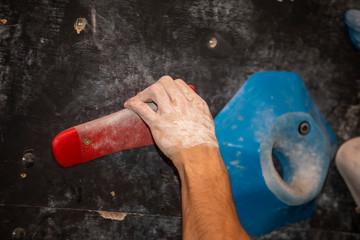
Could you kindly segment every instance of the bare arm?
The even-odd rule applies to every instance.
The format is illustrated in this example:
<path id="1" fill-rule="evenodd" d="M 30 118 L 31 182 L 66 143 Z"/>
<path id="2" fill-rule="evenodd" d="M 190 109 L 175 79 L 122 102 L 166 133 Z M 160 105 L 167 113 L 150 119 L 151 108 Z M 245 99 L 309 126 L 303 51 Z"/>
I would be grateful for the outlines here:
<path id="1" fill-rule="evenodd" d="M 156 83 L 125 103 L 125 107 L 132 109 L 147 123 L 150 128 L 155 141 L 159 147 L 173 162 L 179 173 L 181 179 L 182 197 L 183 239 L 250 239 L 238 219 L 232 196 L 229 178 L 226 168 L 220 154 L 215 134 L 213 119 L 206 103 L 181 80 L 172 80 L 169 76 L 164 76 Z M 158 111 L 154 112 L 144 102 L 154 102 L 158 107 Z"/>
<path id="2" fill-rule="evenodd" d="M 230 183 L 228 174 L 219 152 L 217 148 L 209 148 L 197 146 L 190 149 L 182 151 L 180 158 L 184 161 L 183 168 L 179 173 L 181 178 L 182 194 L 183 230 L 183 239 L 250 239 L 242 227 L 238 219 L 232 196 Z"/>

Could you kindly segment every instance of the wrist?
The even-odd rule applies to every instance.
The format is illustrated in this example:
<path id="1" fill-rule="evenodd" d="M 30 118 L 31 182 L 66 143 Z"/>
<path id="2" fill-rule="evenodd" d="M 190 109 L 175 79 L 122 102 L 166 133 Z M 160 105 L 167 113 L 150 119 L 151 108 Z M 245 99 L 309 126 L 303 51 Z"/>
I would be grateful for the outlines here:
<path id="1" fill-rule="evenodd" d="M 218 147 L 208 146 L 197 146 L 190 148 L 182 149 L 172 156 L 172 160 L 179 173 L 180 177 L 182 180 L 198 178 L 196 179 L 206 179 L 210 177 L 215 177 L 220 174 L 223 175 L 224 173 L 227 174 L 227 171 L 224 163 L 221 157 L 220 152 Z"/>

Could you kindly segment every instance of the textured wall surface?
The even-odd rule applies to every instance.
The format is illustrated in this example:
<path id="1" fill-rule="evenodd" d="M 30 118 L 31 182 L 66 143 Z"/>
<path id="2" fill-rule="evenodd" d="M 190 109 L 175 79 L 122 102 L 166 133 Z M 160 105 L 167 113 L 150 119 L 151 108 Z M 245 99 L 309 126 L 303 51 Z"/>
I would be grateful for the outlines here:
<path id="1" fill-rule="evenodd" d="M 296 72 L 302 76 L 316 103 L 336 133 L 340 144 L 350 138 L 360 135 L 360 52 L 351 45 L 343 19 L 345 11 L 350 8 L 360 9 L 360 2 L 356 0 L 201 0 L 194 1 L 118 0 L 101 1 L 91 0 L 31 0 L 27 1 L 1 0 L 0 5 L 0 19 L 7 19 L 6 23 L 0 23 L 0 239 L 10 239 L 15 228 L 18 236 L 26 231 L 26 239 L 181 239 L 181 204 L 179 179 L 171 162 L 163 157 L 156 147 L 152 146 L 117 153 L 71 168 L 61 168 L 52 156 L 51 141 L 56 134 L 67 128 L 120 110 L 125 100 L 166 74 L 183 79 L 196 87 L 198 93 L 207 101 L 214 116 L 220 111 L 251 74 L 267 70 L 283 70 Z M 285 227 L 258 239 L 360 239 L 360 216 L 354 212 L 355 205 L 332 160 L 325 187 L 318 199 L 319 206 L 314 218 Z M 73 27 L 77 18 L 85 18 L 87 23 L 84 30 L 78 34 Z M 27 167 L 22 159 L 25 153 L 34 155 L 35 164 Z M 206 44 L 211 36 L 217 36 L 219 41 L 216 49 L 209 49 Z"/>

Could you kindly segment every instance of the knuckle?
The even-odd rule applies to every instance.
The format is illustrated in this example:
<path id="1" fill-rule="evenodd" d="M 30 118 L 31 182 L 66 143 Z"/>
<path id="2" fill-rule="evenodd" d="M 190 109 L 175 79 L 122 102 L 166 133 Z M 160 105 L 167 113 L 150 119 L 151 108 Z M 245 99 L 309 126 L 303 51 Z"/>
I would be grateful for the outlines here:
<path id="1" fill-rule="evenodd" d="M 158 83 L 153 84 L 150 88 L 150 91 L 154 93 L 156 93 L 160 91 L 161 87 Z"/>
<path id="2" fill-rule="evenodd" d="M 180 84 L 186 83 L 181 79 L 175 79 L 177 80 L 173 80 L 177 83 L 182 83 Z"/>
<path id="3" fill-rule="evenodd" d="M 166 75 L 162 77 L 157 81 L 160 83 L 166 83 L 174 80 L 170 77 L 171 76 Z"/>
<path id="4" fill-rule="evenodd" d="M 138 99 L 134 97 L 132 98 L 131 98 L 126 102 L 130 105 L 134 105 L 138 103 L 137 99 L 138 101 Z"/>

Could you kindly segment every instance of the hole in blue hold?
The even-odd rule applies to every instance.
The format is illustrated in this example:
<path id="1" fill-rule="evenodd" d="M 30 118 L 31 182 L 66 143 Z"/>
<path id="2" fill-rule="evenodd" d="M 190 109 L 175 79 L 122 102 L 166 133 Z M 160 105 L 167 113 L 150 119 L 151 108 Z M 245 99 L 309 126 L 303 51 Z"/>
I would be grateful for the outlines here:
<path id="1" fill-rule="evenodd" d="M 276 170 L 280 176 L 282 179 L 283 177 L 283 169 L 282 165 L 280 161 L 273 152 L 272 154 L 272 158 L 273 164 Z"/>

